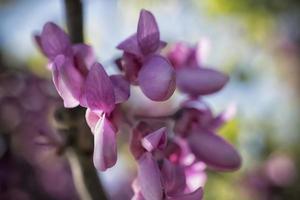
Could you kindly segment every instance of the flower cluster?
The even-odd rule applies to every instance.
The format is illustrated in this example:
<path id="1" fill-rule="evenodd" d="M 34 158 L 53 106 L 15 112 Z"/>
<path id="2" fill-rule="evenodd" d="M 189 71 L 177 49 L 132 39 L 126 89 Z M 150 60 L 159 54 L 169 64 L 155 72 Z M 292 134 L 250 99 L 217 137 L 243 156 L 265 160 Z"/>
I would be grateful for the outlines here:
<path id="1" fill-rule="evenodd" d="M 236 150 L 216 133 L 218 128 L 232 116 L 232 108 L 214 117 L 211 109 L 200 97 L 220 91 L 229 80 L 228 76 L 213 69 L 205 68 L 201 62 L 201 47 L 190 47 L 182 42 L 174 45 L 163 55 L 161 51 L 167 44 L 160 39 L 160 34 L 157 23 L 152 13 L 146 10 L 141 10 L 136 32 L 117 46 L 118 49 L 123 51 L 122 57 L 116 61 L 122 74 L 109 76 L 102 65 L 96 61 L 91 47 L 85 44 L 72 44 L 67 34 L 55 24 L 49 22 L 45 25 L 41 34 L 35 37 L 41 50 L 49 60 L 49 68 L 52 72 L 54 83 L 58 92 L 63 99 L 65 107 L 74 107 L 79 105 L 86 108 L 86 120 L 94 136 L 94 163 L 96 168 L 103 171 L 113 166 L 117 160 L 117 154 L 116 135 L 118 131 L 118 124 L 115 119 L 116 112 L 121 111 L 118 104 L 127 101 L 130 95 L 130 85 L 139 86 L 146 97 L 154 101 L 165 101 L 172 96 L 176 88 L 188 97 L 173 115 L 161 119 L 155 123 L 145 120 L 139 120 L 129 123 L 133 126 L 130 143 L 130 149 L 138 165 L 138 175 L 133 183 L 134 195 L 133 200 L 151 200 L 170 199 L 174 200 L 201 199 L 203 194 L 203 188 L 206 178 L 205 170 L 207 166 L 217 170 L 228 171 L 238 169 L 241 163 L 241 158 Z M 167 121 L 173 121 L 173 128 L 168 125 Z M 128 116 L 128 120 L 133 118 Z"/>
<path id="2" fill-rule="evenodd" d="M 57 154 L 57 150 L 61 147 L 65 145 L 66 138 L 56 130 L 50 120 L 54 113 L 54 110 L 63 106 L 59 97 L 53 85 L 50 81 L 40 78 L 28 72 L 15 70 L 15 71 L 0 73 L 0 167 L 0 183 L 1 187 L 0 194 L 0 199 L 45 199 L 45 196 L 52 196 L 56 199 L 78 199 L 71 172 L 67 160 Z M 41 191 L 45 191 L 44 195 Z"/>

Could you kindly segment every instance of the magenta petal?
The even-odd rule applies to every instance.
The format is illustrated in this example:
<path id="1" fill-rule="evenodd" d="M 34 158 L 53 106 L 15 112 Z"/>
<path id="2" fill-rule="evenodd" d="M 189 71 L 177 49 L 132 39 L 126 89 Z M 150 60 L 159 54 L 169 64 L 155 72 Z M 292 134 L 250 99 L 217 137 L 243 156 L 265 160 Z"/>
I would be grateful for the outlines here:
<path id="1" fill-rule="evenodd" d="M 150 152 L 157 149 L 163 150 L 166 146 L 167 142 L 167 135 L 166 128 L 164 127 L 162 128 L 161 128 L 152 133 L 149 134 L 142 139 L 142 146 L 149 152 Z"/>
<path id="2" fill-rule="evenodd" d="M 119 75 L 114 75 L 110 76 L 110 81 L 111 79 L 114 89 L 115 101 L 116 105 L 117 103 L 121 103 L 127 101 L 130 95 L 130 87 L 129 82 L 123 77 L 125 76 Z"/>
<path id="3" fill-rule="evenodd" d="M 163 41 L 160 41 L 159 45 L 158 50 L 160 50 L 167 46 L 167 42 Z"/>
<path id="4" fill-rule="evenodd" d="M 219 136 L 213 133 L 201 131 L 202 132 L 195 132 L 191 134 L 188 138 L 188 142 L 190 146 L 191 150 L 197 158 L 201 160 L 210 166 L 217 169 L 227 171 L 235 170 L 239 168 L 241 164 L 241 158 L 237 151 L 234 148 L 234 147 Z"/>
<path id="5" fill-rule="evenodd" d="M 145 200 L 145 199 L 142 194 L 140 190 L 140 186 L 137 177 L 132 183 L 132 187 L 134 194 L 134 196 L 130 199 L 133 200 Z"/>
<path id="6" fill-rule="evenodd" d="M 96 126 L 96 125 L 100 118 L 99 116 L 100 116 L 104 113 L 98 113 L 98 114 L 94 112 L 92 112 L 89 108 L 86 110 L 85 119 L 86 117 L 86 121 L 88 125 L 92 131 L 93 133 L 94 131 L 94 130 Z"/>
<path id="7" fill-rule="evenodd" d="M 65 82 L 65 81 L 62 74 L 60 72 L 59 68 L 61 68 L 63 66 L 64 62 L 64 57 L 62 56 L 61 58 L 56 60 L 57 61 L 52 64 L 52 75 L 54 84 L 59 94 L 62 98 L 64 102 L 64 106 L 67 108 L 70 108 L 75 107 L 79 105 L 79 103 L 78 99 L 74 97 L 74 94 L 72 94 L 70 89 Z"/>
<path id="8" fill-rule="evenodd" d="M 95 62 L 96 60 L 92 47 L 88 45 L 84 44 L 76 44 L 72 46 L 74 58 L 74 62 L 77 68 L 80 72 L 86 76 L 87 75 L 89 70 Z"/>
<path id="9" fill-rule="evenodd" d="M 138 179 L 140 186 L 142 195 L 143 195 L 146 200 L 161 200 L 163 196 L 163 189 L 161 181 L 160 173 L 159 168 L 157 163 L 152 156 L 151 153 L 144 153 L 138 161 Z"/>
<path id="10" fill-rule="evenodd" d="M 187 93 L 193 96 L 212 94 L 222 89 L 228 81 L 229 77 L 217 71 L 211 69 L 203 68 L 185 68 L 177 71 L 176 76 L 177 85 L 180 90 L 185 93 Z"/>
<path id="11" fill-rule="evenodd" d="M 133 197 L 132 196 L 131 200 L 145 200 L 145 199 L 142 194 L 141 192 L 137 192 L 139 193 L 135 193 Z"/>
<path id="12" fill-rule="evenodd" d="M 125 77 L 129 80 L 131 84 L 137 84 L 137 79 L 138 73 L 141 67 L 141 64 L 139 60 L 133 55 L 128 53 L 124 53 L 123 57 L 122 58 L 121 65 L 122 63 L 122 71 L 123 69 L 125 73 Z"/>
<path id="13" fill-rule="evenodd" d="M 236 106 L 233 104 L 229 106 L 224 111 L 214 118 L 215 119 L 211 122 L 211 126 L 212 130 L 216 130 L 221 127 L 227 122 L 232 119 L 235 115 L 236 111 Z"/>
<path id="14" fill-rule="evenodd" d="M 186 186 L 185 174 L 183 168 L 177 165 L 177 166 L 173 164 L 169 161 L 165 159 L 163 162 L 162 168 L 161 171 L 163 179 L 164 189 L 165 187 L 165 192 L 169 195 L 174 195 L 183 192 Z"/>
<path id="15" fill-rule="evenodd" d="M 99 170 L 103 171 L 110 167 L 114 166 L 117 160 L 117 152 L 116 135 L 116 131 L 112 125 L 105 117 L 105 115 L 103 115 L 98 121 L 94 130 L 94 154 L 93 159 L 95 167 Z"/>
<path id="16" fill-rule="evenodd" d="M 196 162 L 185 168 L 186 182 L 187 186 L 186 191 L 192 192 L 193 191 L 194 191 L 200 187 L 204 187 L 205 184 L 207 179 L 207 176 L 205 172 L 206 166 L 206 164 L 200 161 L 198 162 Z"/>
<path id="17" fill-rule="evenodd" d="M 115 99 L 113 87 L 112 83 L 109 77 L 102 66 L 98 63 L 95 63 L 90 70 L 85 83 L 85 94 L 88 106 L 91 110 L 96 111 L 103 111 L 107 113 L 111 112 L 114 109 L 115 105 Z"/>
<path id="18" fill-rule="evenodd" d="M 170 61 L 175 69 L 186 68 L 184 67 L 189 67 L 188 64 L 190 58 L 193 51 L 193 48 L 189 47 L 186 43 L 180 42 L 173 44 L 167 56 Z"/>
<path id="19" fill-rule="evenodd" d="M 145 122 L 141 121 L 143 122 L 139 122 L 135 128 L 132 131 L 130 139 L 130 150 L 135 159 L 137 160 L 147 151 L 143 147 L 141 143 L 142 138 L 146 136 L 150 131 L 149 129 L 149 125 Z"/>
<path id="20" fill-rule="evenodd" d="M 69 38 L 67 34 L 59 27 L 55 24 L 51 22 L 49 22 L 44 25 L 43 30 L 41 36 L 41 44 L 43 51 L 47 56 L 51 60 L 55 58 L 57 55 L 61 54 L 65 55 L 69 55 L 71 51 L 71 43 Z"/>
<path id="21" fill-rule="evenodd" d="M 152 100 L 157 101 L 164 101 L 170 98 L 171 96 L 174 92 L 176 84 L 175 75 L 175 73 L 172 67 L 165 58 L 162 57 L 157 55 L 153 55 L 155 56 L 152 56 L 145 62 L 138 75 L 138 78 L 139 84 L 143 92 L 146 96 Z"/>
<path id="22" fill-rule="evenodd" d="M 82 75 L 75 67 L 71 59 L 62 55 L 60 55 L 55 58 L 54 63 L 56 63 L 56 64 L 58 71 L 62 78 L 65 84 L 68 88 L 72 94 L 76 99 L 80 99 L 80 97 L 82 93 L 82 89 L 84 81 L 84 77 Z"/>
<path id="23" fill-rule="evenodd" d="M 201 200 L 203 197 L 203 190 L 204 189 L 200 188 L 195 191 L 191 193 L 186 194 L 178 195 L 172 197 L 168 197 L 167 200 Z"/>
<path id="24" fill-rule="evenodd" d="M 34 35 L 34 39 L 40 51 L 46 56 L 47 56 L 47 55 L 43 48 L 41 41 L 41 36 L 39 35 Z"/>
<path id="25" fill-rule="evenodd" d="M 155 52 L 158 48 L 160 44 L 160 36 L 158 26 L 156 21 L 155 18 L 152 13 L 148 11 L 143 9 L 142 11 L 141 9 L 138 25 L 137 32 L 137 36 L 138 42 L 144 54 L 149 54 L 147 53 Z"/>
<path id="26" fill-rule="evenodd" d="M 142 54 L 142 53 L 137 40 L 137 34 L 133 34 L 133 35 L 126 39 L 117 46 L 117 48 L 124 51 L 124 52 L 132 54 L 137 56 L 141 56 Z"/>

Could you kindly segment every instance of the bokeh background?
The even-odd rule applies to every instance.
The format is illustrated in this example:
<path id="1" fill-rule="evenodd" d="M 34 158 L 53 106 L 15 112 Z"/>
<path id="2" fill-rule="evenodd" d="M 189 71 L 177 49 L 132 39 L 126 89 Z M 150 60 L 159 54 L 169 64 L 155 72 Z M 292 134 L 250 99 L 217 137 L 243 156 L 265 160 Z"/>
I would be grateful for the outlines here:
<path id="1" fill-rule="evenodd" d="M 236 116 L 219 132 L 238 148 L 243 158 L 243 166 L 239 171 L 232 173 L 223 173 L 209 172 L 204 199 L 210 200 L 287 199 L 300 199 L 300 147 L 299 120 L 300 30 L 300 2 L 296 0 L 189 0 L 185 1 L 177 0 L 152 1 L 140 0 L 83 0 L 84 10 L 84 27 L 85 41 L 93 46 L 99 61 L 110 71 L 114 70 L 114 59 L 121 54 L 115 47 L 123 39 L 135 31 L 140 9 L 145 8 L 153 12 L 158 22 L 162 38 L 170 44 L 181 40 L 193 44 L 201 39 L 207 41 L 209 48 L 205 64 L 230 74 L 231 81 L 222 92 L 204 98 L 212 107 L 215 112 L 220 112 L 229 105 L 235 105 L 237 109 Z M 0 199 L 78 199 L 67 159 L 52 148 L 59 139 L 53 136 L 50 141 L 43 136 L 45 132 L 53 132 L 52 121 L 51 116 L 57 114 L 54 110 L 61 105 L 61 101 L 57 96 L 50 81 L 50 74 L 46 67 L 47 61 L 38 50 L 33 39 L 34 34 L 40 32 L 45 22 L 52 21 L 66 28 L 64 4 L 59 0 L 0 0 L 0 67 L 1 71 L 0 86 Z M 112 199 L 130 199 L 130 182 L 132 175 L 132 159 L 128 153 L 128 148 L 125 141 L 120 148 L 121 155 L 116 166 L 104 173 L 98 174 Z M 38 137 L 33 136 L 33 132 L 39 132 Z M 39 129 L 32 130 L 33 125 Z"/>

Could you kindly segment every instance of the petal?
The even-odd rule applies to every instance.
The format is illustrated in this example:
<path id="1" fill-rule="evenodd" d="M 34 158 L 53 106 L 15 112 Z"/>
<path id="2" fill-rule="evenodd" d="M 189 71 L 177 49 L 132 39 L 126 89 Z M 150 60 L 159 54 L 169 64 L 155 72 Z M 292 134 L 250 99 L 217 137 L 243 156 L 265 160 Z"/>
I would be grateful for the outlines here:
<path id="1" fill-rule="evenodd" d="M 142 56 L 142 53 L 137 40 L 137 34 L 134 34 L 132 35 L 128 38 L 126 39 L 117 46 L 117 49 L 123 50 L 124 52 L 132 54 L 138 56 Z"/>
<path id="2" fill-rule="evenodd" d="M 132 187 L 134 194 L 134 196 L 130 199 L 133 200 L 145 200 L 145 199 L 142 194 L 140 190 L 140 185 L 137 178 L 132 182 Z"/>
<path id="3" fill-rule="evenodd" d="M 94 112 L 92 112 L 89 108 L 86 110 L 85 119 L 86 117 L 86 121 L 88 125 L 92 131 L 93 133 L 94 131 L 94 130 L 96 126 L 96 125 L 103 113 L 98 113 L 98 114 Z"/>
<path id="4" fill-rule="evenodd" d="M 201 200 L 203 197 L 203 190 L 204 189 L 200 188 L 195 191 L 191 193 L 180 195 L 166 198 L 168 199 L 166 200 Z"/>
<path id="5" fill-rule="evenodd" d="M 157 101 L 164 101 L 170 98 L 174 92 L 176 84 L 175 73 L 172 67 L 165 58 L 162 57 L 157 55 L 154 55 L 149 58 L 144 64 L 138 75 L 138 78 L 139 84 L 143 92 L 146 96 L 152 100 Z"/>
<path id="6" fill-rule="evenodd" d="M 91 110 L 96 111 L 103 111 L 107 113 L 111 112 L 114 109 L 115 105 L 115 99 L 113 86 L 111 81 L 109 77 L 102 66 L 98 63 L 95 63 L 90 70 L 85 83 L 85 94 L 88 106 Z"/>
<path id="7" fill-rule="evenodd" d="M 115 130 L 111 123 L 105 118 L 105 113 L 98 121 L 94 130 L 94 151 L 93 160 L 95 167 L 99 170 L 104 171 L 108 168 L 114 166 L 117 160 L 117 154 L 116 135 Z"/>
<path id="8" fill-rule="evenodd" d="M 194 191 L 198 188 L 200 187 L 204 187 L 205 184 L 207 179 L 207 176 L 205 172 L 206 167 L 205 163 L 204 163 L 200 161 L 200 162 L 193 163 L 192 165 L 186 167 L 185 170 L 186 179 L 187 187 L 187 191 Z"/>
<path id="9" fill-rule="evenodd" d="M 67 85 L 66 85 L 61 73 L 60 73 L 58 69 L 64 63 L 59 63 L 58 61 L 55 63 L 53 63 L 52 70 L 52 76 L 55 87 L 59 94 L 62 98 L 64 102 L 64 106 L 67 108 L 70 108 L 75 107 L 79 105 L 79 103 L 78 99 L 74 97 Z"/>
<path id="10" fill-rule="evenodd" d="M 84 81 L 84 77 L 80 73 L 75 67 L 71 59 L 62 55 L 60 55 L 55 58 L 54 62 L 57 66 L 58 71 L 62 78 L 62 79 L 67 87 L 70 91 L 74 98 L 75 98 L 78 100 L 79 100 L 82 93 L 82 89 Z"/>
<path id="11" fill-rule="evenodd" d="M 132 196 L 131 200 L 145 200 L 145 199 L 142 194 L 141 192 L 137 192 L 139 193 L 135 193 L 133 197 Z"/>
<path id="12" fill-rule="evenodd" d="M 186 186 L 186 183 L 185 176 L 183 168 L 178 165 L 175 165 L 173 164 L 169 161 L 165 159 L 163 162 L 162 168 L 161 170 L 163 182 L 165 190 L 165 192 L 169 195 L 174 195 L 183 192 Z"/>
<path id="13" fill-rule="evenodd" d="M 163 196 L 163 189 L 161 181 L 160 173 L 157 162 L 154 159 L 151 154 L 146 152 L 141 157 L 138 161 L 138 180 L 140 184 L 141 192 L 145 199 L 148 200 L 161 200 Z"/>
<path id="14" fill-rule="evenodd" d="M 197 159 L 201 160 L 210 166 L 217 169 L 227 171 L 235 170 L 239 168 L 241 164 L 241 158 L 238 152 L 234 148 L 234 147 L 219 136 L 213 133 L 201 131 L 202 132 L 195 132 L 191 134 L 188 138 L 188 142 L 192 151 L 195 155 Z"/>
<path id="15" fill-rule="evenodd" d="M 115 101 L 116 105 L 117 103 L 121 103 L 127 101 L 130 95 L 130 87 L 129 82 L 123 77 L 125 76 L 119 75 L 114 75 L 110 76 L 110 81 L 111 79 L 114 89 Z"/>
<path id="16" fill-rule="evenodd" d="M 161 128 L 152 133 L 149 134 L 142 139 L 142 146 L 149 152 L 150 152 L 157 149 L 163 150 L 166 146 L 167 142 L 167 135 L 166 128 L 164 127 L 162 128 Z"/>
<path id="17" fill-rule="evenodd" d="M 193 57 L 194 48 L 190 47 L 188 44 L 181 42 L 177 42 L 179 43 L 174 44 L 171 48 L 167 55 L 168 58 L 176 70 L 177 69 L 188 67 L 190 60 L 194 58 Z"/>
<path id="18" fill-rule="evenodd" d="M 142 11 L 141 9 L 138 25 L 137 32 L 137 36 L 138 42 L 144 54 L 149 54 L 147 53 L 155 52 L 158 48 L 160 44 L 160 36 L 158 26 L 156 22 L 155 18 L 152 13 L 148 11 L 143 9 Z"/>
<path id="19" fill-rule="evenodd" d="M 138 124 L 132 131 L 130 139 L 130 150 L 135 159 L 139 159 L 143 154 L 145 151 L 141 143 L 142 138 L 149 132 L 149 127 L 147 123 L 143 122 L 139 122 Z"/>
<path id="20" fill-rule="evenodd" d="M 71 52 L 71 43 L 69 38 L 67 34 L 59 27 L 55 24 L 51 22 L 49 22 L 44 25 L 43 30 L 41 34 L 41 44 L 43 51 L 47 56 L 51 60 L 55 58 L 58 54 L 69 55 Z"/>
<path id="21" fill-rule="evenodd" d="M 212 112 L 209 106 L 204 102 L 200 100 L 187 100 L 181 105 L 183 109 L 181 116 L 179 117 L 178 118 L 175 124 L 175 129 L 174 127 L 175 132 L 184 136 L 188 135 L 194 127 L 206 128 L 210 128 L 211 127 L 211 123 L 214 119 L 213 113 Z"/>
<path id="22" fill-rule="evenodd" d="M 222 89 L 228 81 L 229 77 L 217 71 L 211 69 L 203 68 L 185 68 L 177 71 L 176 76 L 177 85 L 180 90 L 185 93 L 187 93 L 193 96 L 212 94 Z"/>
<path id="23" fill-rule="evenodd" d="M 89 70 L 95 62 L 96 60 L 92 47 L 88 45 L 84 44 L 76 44 L 72 46 L 72 47 L 74 58 L 74 62 L 76 67 L 80 72 L 86 76 L 87 75 Z"/>
<path id="24" fill-rule="evenodd" d="M 33 36 L 36 43 L 36 44 L 41 52 L 46 56 L 47 56 L 45 51 L 44 50 L 42 46 L 41 40 L 41 36 L 36 34 L 36 35 Z"/>
<path id="25" fill-rule="evenodd" d="M 125 73 L 125 77 L 131 82 L 129 83 L 136 84 L 137 80 L 138 73 L 142 65 L 138 58 L 133 55 L 128 53 L 124 53 L 121 61 L 122 69 Z"/>
<path id="26" fill-rule="evenodd" d="M 234 104 L 229 105 L 222 113 L 221 113 L 216 117 L 215 117 L 213 121 L 212 120 L 210 127 L 211 125 L 212 130 L 215 130 L 223 126 L 224 124 L 225 123 L 229 121 L 233 118 L 234 118 L 234 117 L 236 113 L 236 105 Z"/>
<path id="27" fill-rule="evenodd" d="M 211 44 L 210 45 L 210 40 L 207 38 L 201 38 L 201 40 L 197 42 L 196 49 L 195 48 L 196 52 L 196 58 L 198 65 L 199 66 L 203 65 L 204 61 L 205 63 L 207 59 L 210 52 Z"/>
<path id="28" fill-rule="evenodd" d="M 167 42 L 163 41 L 160 41 L 159 45 L 158 50 L 160 50 L 167 46 Z"/>
<path id="29" fill-rule="evenodd" d="M 181 104 L 181 107 L 189 109 L 194 109 L 199 111 L 200 112 L 207 113 L 205 112 L 210 113 L 211 116 L 212 114 L 211 110 L 208 104 L 201 100 L 195 99 L 197 100 L 191 99 L 189 99 L 185 101 Z"/>
<path id="30" fill-rule="evenodd" d="M 132 183 L 132 186 L 131 184 L 134 193 L 138 193 L 140 191 L 140 187 L 139 182 L 137 178 L 135 178 Z"/>

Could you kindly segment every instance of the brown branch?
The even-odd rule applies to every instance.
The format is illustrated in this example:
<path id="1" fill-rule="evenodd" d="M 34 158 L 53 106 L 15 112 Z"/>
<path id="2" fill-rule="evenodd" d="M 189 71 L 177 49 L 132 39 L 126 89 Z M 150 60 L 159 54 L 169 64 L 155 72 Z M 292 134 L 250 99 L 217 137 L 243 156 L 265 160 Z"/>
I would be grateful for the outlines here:
<path id="1" fill-rule="evenodd" d="M 68 133 L 68 146 L 65 153 L 69 161 L 73 176 L 74 180 L 75 186 L 79 195 L 82 200 L 108 200 L 102 186 L 96 170 L 93 164 L 89 151 L 93 145 L 88 141 L 93 140 L 93 136 L 88 127 L 85 121 L 84 113 L 85 109 L 81 107 L 77 107 L 72 109 L 66 109 L 62 112 L 68 116 L 69 122 L 66 124 L 69 124 Z M 83 30 L 83 9 L 82 4 L 80 0 L 65 0 L 65 5 L 67 24 L 68 30 L 72 43 L 84 43 Z M 82 135 L 84 135 L 84 141 L 82 136 Z"/>
<path id="2" fill-rule="evenodd" d="M 67 24 L 69 34 L 71 38 L 72 43 L 81 43 L 84 41 L 83 32 L 83 11 L 82 4 L 80 0 L 65 0 L 65 5 Z"/>

